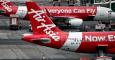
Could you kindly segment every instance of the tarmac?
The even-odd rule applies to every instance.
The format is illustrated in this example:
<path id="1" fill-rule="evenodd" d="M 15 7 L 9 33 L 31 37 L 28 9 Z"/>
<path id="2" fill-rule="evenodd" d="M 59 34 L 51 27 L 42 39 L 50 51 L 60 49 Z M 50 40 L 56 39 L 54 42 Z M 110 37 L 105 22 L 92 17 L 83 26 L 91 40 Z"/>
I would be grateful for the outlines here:
<path id="1" fill-rule="evenodd" d="M 9 30 L 9 19 L 8 17 L 0 16 L 0 59 L 24 59 L 22 60 L 27 59 L 54 59 L 52 60 L 59 59 L 72 60 L 72 59 L 76 60 L 80 60 L 80 58 L 89 58 L 91 60 L 95 60 L 96 56 L 95 58 L 96 54 L 79 53 L 72 52 L 60 50 L 61 49 L 55 49 L 43 46 L 36 45 L 31 43 L 26 42 L 22 40 L 21 41 L 22 34 L 27 33 L 31 33 L 28 29 L 29 21 L 19 19 L 21 20 L 19 21 L 21 26 L 21 29 L 17 30 Z M 49 0 L 33 0 L 36 2 L 42 2 L 44 3 L 40 3 L 40 5 L 45 4 L 47 5 L 47 2 L 45 2 Z M 115 55 L 110 55 L 110 54 L 108 55 L 113 57 L 113 60 L 114 60 Z"/>
<path id="2" fill-rule="evenodd" d="M 43 46 L 36 45 L 31 43 L 26 42 L 22 40 L 21 41 L 22 35 L 22 34 L 27 33 L 31 33 L 28 28 L 29 22 L 30 21 L 22 20 L 20 18 L 19 22 L 21 27 L 21 29 L 17 30 L 10 30 L 9 27 L 9 19 L 8 17 L 0 16 L 0 59 L 73 59 L 78 60 L 83 57 L 86 57 L 92 60 L 94 60 L 96 57 L 95 58 L 96 54 L 79 53 L 72 52 L 60 50 L 61 49 L 55 49 Z M 111 56 L 115 57 L 115 55 L 108 55 Z"/>
<path id="3" fill-rule="evenodd" d="M 43 46 L 36 45 L 31 43 L 26 42 L 22 40 L 21 41 L 22 34 L 26 33 L 30 33 L 27 26 L 29 25 L 29 22 L 24 20 L 21 20 L 19 21 L 22 28 L 21 30 L 16 30 L 12 31 L 14 30 L 9 30 L 9 19 L 10 18 L 1 16 L 0 21 L 0 59 L 80 59 L 80 57 L 89 57 L 94 58 L 95 54 L 91 54 L 91 57 L 89 54 L 79 53 L 72 52 L 60 50 L 61 49 L 55 49 Z"/>

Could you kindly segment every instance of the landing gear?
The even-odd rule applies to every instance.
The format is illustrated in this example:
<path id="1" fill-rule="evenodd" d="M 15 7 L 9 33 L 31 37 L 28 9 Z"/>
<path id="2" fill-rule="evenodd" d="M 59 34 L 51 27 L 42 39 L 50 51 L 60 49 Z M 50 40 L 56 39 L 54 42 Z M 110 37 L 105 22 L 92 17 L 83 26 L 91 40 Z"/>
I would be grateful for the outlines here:
<path id="1" fill-rule="evenodd" d="M 32 32 L 32 28 L 30 24 L 29 27 L 29 31 Z"/>
<path id="2" fill-rule="evenodd" d="M 9 29 L 12 30 L 18 30 L 19 28 L 18 16 L 17 16 L 13 14 L 10 15 L 10 16 Z"/>
<path id="3" fill-rule="evenodd" d="M 105 55 L 104 51 L 105 53 L 105 46 L 100 46 L 98 47 L 97 48 L 99 58 L 100 57 L 104 57 Z"/>
<path id="4" fill-rule="evenodd" d="M 112 60 L 112 57 L 104 56 L 107 54 L 103 53 L 107 51 L 105 51 L 106 49 L 105 48 L 107 47 L 103 46 L 99 46 L 101 47 L 97 47 L 98 54 L 98 58 L 97 56 L 96 60 Z"/>

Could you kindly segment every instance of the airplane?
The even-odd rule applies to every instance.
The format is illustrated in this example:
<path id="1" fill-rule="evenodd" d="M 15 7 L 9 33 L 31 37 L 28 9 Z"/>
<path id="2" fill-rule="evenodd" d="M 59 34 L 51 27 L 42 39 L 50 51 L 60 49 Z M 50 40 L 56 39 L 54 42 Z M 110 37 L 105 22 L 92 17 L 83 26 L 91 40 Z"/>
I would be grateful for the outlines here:
<path id="1" fill-rule="evenodd" d="M 26 3 L 28 11 L 28 15 L 27 15 L 30 21 L 33 31 L 34 32 L 30 33 L 23 34 L 22 40 L 24 40 L 24 41 L 40 45 L 49 47 L 53 48 L 66 50 L 68 51 L 72 51 L 80 53 L 98 53 L 100 57 L 104 57 L 106 55 L 103 55 L 104 53 L 115 54 L 115 32 L 65 32 L 61 30 L 55 25 L 51 19 L 47 14 L 47 13 L 40 8 L 36 3 L 31 1 L 27 1 Z"/>
<path id="2" fill-rule="evenodd" d="M 104 21 L 111 20 L 115 19 L 115 12 L 114 12 L 110 9 L 105 7 L 101 7 L 93 6 L 88 7 L 84 6 L 40 6 L 43 10 L 47 11 L 47 13 L 48 15 L 53 17 L 57 20 L 58 19 L 60 21 L 65 20 L 62 22 L 69 23 L 69 25 L 75 26 L 79 26 L 84 22 L 82 21 L 92 20 L 90 21 L 95 20 Z M 0 9 L 1 13 L 0 14 L 7 16 L 10 16 L 10 14 L 14 14 L 18 16 L 20 17 L 18 18 L 23 18 L 27 19 L 27 13 L 28 11 L 26 6 L 17 6 L 12 2 L 9 0 L 0 0 Z M 53 20 L 55 21 L 54 18 Z"/>

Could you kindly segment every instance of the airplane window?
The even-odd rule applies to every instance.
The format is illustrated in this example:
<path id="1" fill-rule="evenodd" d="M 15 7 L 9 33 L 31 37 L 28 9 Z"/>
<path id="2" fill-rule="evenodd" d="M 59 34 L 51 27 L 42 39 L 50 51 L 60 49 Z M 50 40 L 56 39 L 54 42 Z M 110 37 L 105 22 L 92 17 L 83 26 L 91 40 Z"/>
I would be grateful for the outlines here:
<path id="1" fill-rule="evenodd" d="M 73 45 L 75 43 L 73 42 L 70 44 Z"/>
<path id="2" fill-rule="evenodd" d="M 76 41 L 79 42 L 79 40 Z"/>

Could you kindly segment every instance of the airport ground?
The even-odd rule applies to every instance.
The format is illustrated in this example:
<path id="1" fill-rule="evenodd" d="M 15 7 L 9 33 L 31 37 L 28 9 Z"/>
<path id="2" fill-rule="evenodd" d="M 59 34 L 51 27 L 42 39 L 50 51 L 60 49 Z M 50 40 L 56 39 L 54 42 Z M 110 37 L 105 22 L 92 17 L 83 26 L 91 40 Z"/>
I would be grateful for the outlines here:
<path id="1" fill-rule="evenodd" d="M 87 57 L 91 59 L 89 60 L 95 60 L 95 58 L 96 54 L 79 53 L 72 52 L 60 50 L 61 49 L 56 49 L 50 48 L 43 46 L 36 45 L 31 43 L 26 42 L 22 40 L 21 39 L 23 33 L 31 33 L 28 29 L 29 22 L 25 20 L 21 20 L 19 21 L 22 28 L 23 29 L 17 30 L 9 30 L 9 19 L 8 17 L 0 16 L 0 59 L 24 59 L 22 60 L 27 59 L 54 59 L 52 60 L 59 59 L 63 59 L 67 60 L 68 59 L 70 60 L 75 59 L 73 60 L 78 60 L 82 57 Z M 41 5 L 46 4 L 47 6 L 48 2 L 47 4 L 46 0 L 33 0 L 37 2 L 39 1 Z M 108 54 L 108 55 L 113 57 L 113 60 L 115 60 L 115 55 L 112 55 Z M 70 30 L 73 31 L 77 31 L 75 30 Z M 42 2 L 44 3 L 41 3 Z"/>
<path id="2" fill-rule="evenodd" d="M 22 28 L 21 30 L 13 30 L 15 31 L 9 30 L 9 18 L 3 17 L 3 15 L 0 19 L 0 59 L 79 59 L 81 57 L 91 57 L 91 59 L 94 58 L 94 54 L 88 55 L 90 54 L 78 53 L 65 51 L 56 49 L 50 48 L 44 46 L 40 46 L 26 42 L 22 40 L 21 39 L 23 33 L 30 33 L 27 27 L 29 23 L 28 21 L 20 20 L 20 24 Z"/>
<path id="3" fill-rule="evenodd" d="M 50 48 L 43 46 L 36 45 L 31 43 L 26 42 L 22 40 L 21 39 L 23 33 L 31 33 L 28 29 L 29 22 L 25 20 L 21 20 L 19 21 L 22 28 L 19 30 L 9 30 L 9 18 L 7 17 L 1 16 L 0 19 L 0 59 L 73 59 L 78 60 L 82 57 L 87 57 L 91 59 L 92 60 L 94 60 L 96 55 L 96 54 L 79 53 L 72 52 L 60 50 L 61 49 L 56 49 Z M 115 57 L 115 55 L 108 55 L 111 56 Z M 70 31 L 74 31 L 76 30 L 72 30 Z"/>

